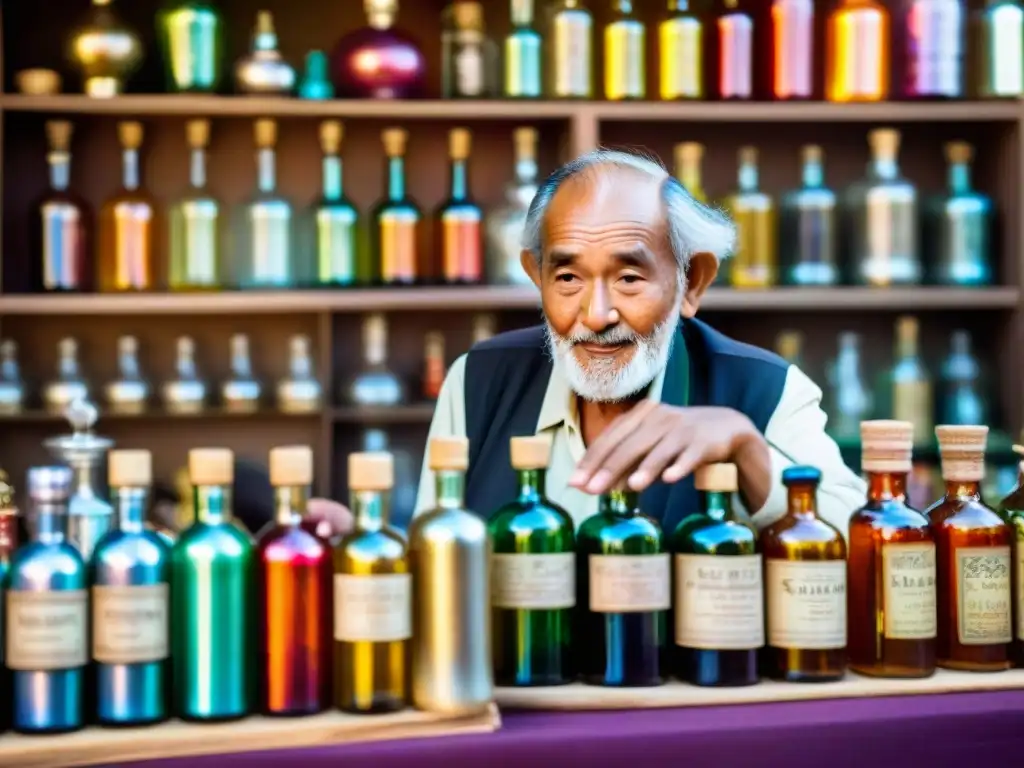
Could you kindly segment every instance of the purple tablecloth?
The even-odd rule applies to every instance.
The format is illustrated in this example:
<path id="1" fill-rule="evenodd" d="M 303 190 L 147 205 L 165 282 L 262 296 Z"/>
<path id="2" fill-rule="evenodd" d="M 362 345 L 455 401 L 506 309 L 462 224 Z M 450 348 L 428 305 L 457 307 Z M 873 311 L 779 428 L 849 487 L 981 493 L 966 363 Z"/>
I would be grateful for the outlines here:
<path id="1" fill-rule="evenodd" d="M 571 768 L 576 765 L 651 768 L 655 766 L 735 768 L 758 766 L 765 768 L 875 768 L 894 766 L 901 768 L 963 768 L 968 765 L 1019 766 L 1024 726 L 1024 690 L 994 692 L 691 708 L 576 713 L 504 712 L 504 729 L 492 734 L 186 758 L 127 764 L 121 768 L 225 768 L 230 765 L 251 768 L 304 768 L 366 766 L 373 768 L 420 768 L 445 765 L 454 768 Z"/>

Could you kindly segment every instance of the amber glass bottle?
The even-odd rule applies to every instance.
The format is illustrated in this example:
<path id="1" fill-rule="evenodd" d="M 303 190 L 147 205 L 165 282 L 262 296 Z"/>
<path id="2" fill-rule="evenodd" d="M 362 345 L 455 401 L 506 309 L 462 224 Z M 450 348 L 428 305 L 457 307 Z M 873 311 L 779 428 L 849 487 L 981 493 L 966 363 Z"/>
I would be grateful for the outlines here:
<path id="1" fill-rule="evenodd" d="M 821 478 L 821 471 L 811 466 L 793 466 L 783 471 L 782 481 L 788 488 L 788 508 L 785 516 L 761 533 L 759 542 L 765 568 L 767 643 L 763 655 L 765 674 L 773 678 L 795 682 L 825 681 L 839 679 L 844 675 L 846 663 L 846 545 L 841 532 L 817 516 L 816 491 Z"/>
<path id="2" fill-rule="evenodd" d="M 1024 461 L 1020 461 L 1018 467 L 1018 484 L 1000 503 L 998 511 L 1011 528 L 1013 565 L 1013 580 L 1012 584 L 1014 632 L 1015 636 L 1011 653 L 1015 666 L 1020 667 L 1024 666 L 1024 587 L 1024 512 Z M 1024 454 L 1024 446 L 1014 444 L 1013 449 L 1019 456 Z"/>
<path id="3" fill-rule="evenodd" d="M 881 677 L 927 677 L 934 673 L 937 637 L 935 543 L 926 517 L 906 504 L 906 481 L 912 465 L 913 425 L 904 421 L 866 421 L 861 423 L 862 467 L 868 482 L 867 503 L 851 517 L 849 531 L 848 577 L 847 586 L 848 654 L 850 669 L 865 675 Z"/>
<path id="4" fill-rule="evenodd" d="M 984 473 L 984 458 L 988 429 L 984 426 L 947 426 L 936 427 L 946 492 L 944 497 L 929 508 L 927 515 L 935 536 L 938 565 L 938 607 L 939 618 L 937 659 L 940 667 L 971 671 L 996 671 L 1010 668 L 1011 618 L 1011 527 L 981 500 L 980 486 Z"/>

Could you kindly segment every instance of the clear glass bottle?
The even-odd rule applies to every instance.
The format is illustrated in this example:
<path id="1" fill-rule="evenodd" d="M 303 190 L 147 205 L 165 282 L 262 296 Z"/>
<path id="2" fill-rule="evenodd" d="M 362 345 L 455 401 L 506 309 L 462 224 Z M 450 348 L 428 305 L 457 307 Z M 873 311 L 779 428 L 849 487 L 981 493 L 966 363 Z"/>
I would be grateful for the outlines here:
<path id="1" fill-rule="evenodd" d="M 353 405 L 373 407 L 398 405 L 405 401 L 405 388 L 402 382 L 387 366 L 387 356 L 388 336 L 387 321 L 384 315 L 378 313 L 367 316 L 364 320 L 362 332 L 363 358 L 361 369 L 340 392 L 342 402 Z"/>
<path id="2" fill-rule="evenodd" d="M 982 392 L 981 367 L 971 348 L 971 336 L 967 330 L 955 330 L 950 337 L 950 351 L 942 366 L 942 392 L 940 401 L 941 413 L 940 419 L 943 424 L 960 426 L 986 424 L 989 420 L 989 410 Z"/>
<path id="3" fill-rule="evenodd" d="M 189 336 L 179 336 L 176 343 L 175 377 L 162 385 L 161 394 L 164 407 L 168 413 L 179 415 L 200 413 L 205 407 L 207 395 L 207 386 L 199 376 L 195 359 L 195 341 Z"/>
<path id="4" fill-rule="evenodd" d="M 893 369 L 890 375 L 892 399 L 890 411 L 895 420 L 913 423 L 915 446 L 928 446 L 932 444 L 934 419 L 932 381 L 919 350 L 919 321 L 914 317 L 906 316 L 898 319 L 896 330 L 896 344 Z"/>
<path id="5" fill-rule="evenodd" d="M 758 157 L 757 149 L 750 146 L 740 148 L 738 156 L 738 190 L 727 199 L 726 205 L 737 227 L 737 242 L 736 251 L 730 259 L 730 278 L 732 286 L 738 288 L 767 288 L 776 284 L 778 274 L 775 206 L 771 196 L 759 190 Z"/>
<path id="6" fill-rule="evenodd" d="M 668 13 L 658 26 L 659 98 L 664 100 L 702 99 L 703 92 L 704 25 L 693 0 L 668 0 Z"/>
<path id="7" fill-rule="evenodd" d="M 902 99 L 949 99 L 962 97 L 964 92 L 964 63 L 966 43 L 967 0 L 905 0 L 894 5 L 894 69 L 902 74 L 897 84 Z"/>
<path id="8" fill-rule="evenodd" d="M 781 204 L 781 250 L 786 255 L 783 270 L 783 283 L 789 285 L 831 286 L 839 283 L 837 202 L 836 193 L 825 185 L 822 150 L 820 146 L 808 145 L 802 148 L 802 187 L 784 194 Z"/>
<path id="9" fill-rule="evenodd" d="M 833 102 L 875 102 L 887 100 L 889 92 L 891 44 L 890 33 L 890 15 L 885 5 L 877 0 L 841 0 L 828 17 L 826 24 L 826 63 L 825 86 L 826 99 Z"/>
<path id="10" fill-rule="evenodd" d="M 215 290 L 221 287 L 223 280 L 220 241 L 220 203 L 207 191 L 207 148 L 209 144 L 210 124 L 209 120 L 192 120 L 186 124 L 186 137 L 190 150 L 190 188 L 172 208 L 170 216 L 170 265 L 168 281 L 171 290 L 193 291 L 198 290 Z"/>
<path id="11" fill-rule="evenodd" d="M 386 170 L 386 197 L 376 207 L 373 214 L 374 252 L 379 260 L 372 270 L 374 281 L 386 284 L 411 284 L 416 282 L 419 276 L 419 230 L 422 217 L 418 205 L 407 195 L 404 157 L 409 133 L 402 128 L 390 128 L 383 131 L 382 139 L 387 159 Z"/>
<path id="12" fill-rule="evenodd" d="M 546 58 L 548 75 L 546 89 L 548 98 L 563 99 L 592 99 L 594 90 L 594 57 L 593 48 L 594 28 L 593 17 L 582 0 L 554 0 L 549 8 L 545 37 L 547 44 Z"/>
<path id="13" fill-rule="evenodd" d="M 717 54 L 715 58 L 717 87 L 717 97 L 726 100 L 744 100 L 753 98 L 754 60 L 754 17 L 740 7 L 739 0 L 722 0 L 722 7 L 717 13 L 716 23 L 717 29 L 716 44 Z"/>
<path id="14" fill-rule="evenodd" d="M 847 234 L 852 272 L 851 277 L 856 284 L 873 286 L 912 285 L 920 283 L 922 274 L 918 241 L 918 193 L 913 184 L 902 177 L 897 162 L 901 134 L 893 129 L 877 129 L 870 132 L 868 138 L 872 156 L 865 179 L 850 186 L 847 201 Z"/>
<path id="15" fill-rule="evenodd" d="M 22 412 L 25 406 L 26 394 L 26 386 L 22 377 L 18 357 L 18 347 L 16 341 L 9 339 L 3 339 L 0 343 L 0 414 L 7 415 L 14 415 Z"/>
<path id="16" fill-rule="evenodd" d="M 515 159 L 513 180 L 507 185 L 504 203 L 486 214 L 485 223 L 487 234 L 487 282 L 499 284 L 532 285 L 532 281 L 521 265 L 521 239 L 529 206 L 537 191 L 538 169 L 536 156 L 538 136 L 537 129 L 530 127 L 516 128 L 513 135 Z"/>
<path id="17" fill-rule="evenodd" d="M 107 384 L 105 389 L 106 403 L 111 413 L 122 415 L 137 415 L 144 412 L 148 403 L 150 388 L 142 373 L 139 361 L 139 345 L 136 336 L 125 335 L 117 338 L 118 377 Z"/>
<path id="18" fill-rule="evenodd" d="M 471 134 L 467 128 L 454 128 L 449 133 L 450 182 L 449 197 L 438 209 L 435 216 L 440 260 L 440 275 L 443 281 L 451 284 L 480 283 L 483 278 L 483 213 L 481 208 L 473 199 L 469 189 L 468 162 L 471 149 Z"/>
<path id="19" fill-rule="evenodd" d="M 317 273 L 316 282 L 320 285 L 338 285 L 347 286 L 360 282 L 359 211 L 345 194 L 343 180 L 343 162 L 340 154 L 343 137 L 343 127 L 341 122 L 333 120 L 323 121 L 320 127 L 320 142 L 323 155 L 322 162 L 322 198 L 315 211 Z"/>
<path id="20" fill-rule="evenodd" d="M 981 98 L 1018 98 L 1024 94 L 1024 4 L 1019 0 L 986 0 L 985 6 L 976 13 L 973 38 L 969 47 L 973 54 L 971 80 L 972 92 Z"/>
<path id="21" fill-rule="evenodd" d="M 612 14 L 604 29 L 604 97 L 610 101 L 643 99 L 646 95 L 646 32 L 644 23 L 634 15 L 634 0 L 612 0 Z"/>
<path id="22" fill-rule="evenodd" d="M 543 41 L 541 35 L 534 26 L 534 0 L 510 0 L 510 16 L 511 28 L 504 41 L 503 97 L 508 98 L 540 98 L 542 94 L 542 77 Z"/>
<path id="23" fill-rule="evenodd" d="M 223 383 L 221 389 L 221 398 L 225 410 L 230 413 L 252 413 L 258 410 L 260 406 L 262 390 L 261 382 L 254 376 L 251 360 L 249 337 L 244 334 L 234 334 L 230 341 L 230 378 Z"/>
<path id="24" fill-rule="evenodd" d="M 58 343 L 58 359 L 56 377 L 43 385 L 42 397 L 44 409 L 52 415 L 63 416 L 68 407 L 75 401 L 88 399 L 90 390 L 89 383 L 83 375 L 79 363 L 79 345 L 76 339 L 67 336 Z"/>
<path id="25" fill-rule="evenodd" d="M 304 335 L 294 335 L 289 342 L 289 354 L 288 375 L 277 384 L 276 395 L 278 409 L 283 412 L 292 414 L 317 412 L 322 407 L 322 387 L 314 371 L 314 366 L 310 346 L 310 338 Z"/>
<path id="26" fill-rule="evenodd" d="M 297 77 L 295 69 L 284 58 L 279 49 L 277 35 L 272 14 L 267 11 L 259 11 L 252 37 L 251 51 L 235 64 L 235 86 L 239 93 L 257 95 L 290 95 L 295 88 Z"/>
<path id="27" fill-rule="evenodd" d="M 862 422 L 870 416 L 873 409 L 873 400 L 871 389 L 864 379 L 861 363 L 861 336 L 853 332 L 842 332 L 838 339 L 838 354 L 829 371 L 830 398 L 827 405 L 829 434 L 841 444 L 855 443 L 859 439 Z"/>
<path id="28" fill-rule="evenodd" d="M 490 99 L 496 96 L 499 64 L 497 50 L 494 43 L 485 33 L 483 4 L 474 0 L 454 0 L 443 12 L 442 55 L 442 98 Z"/>

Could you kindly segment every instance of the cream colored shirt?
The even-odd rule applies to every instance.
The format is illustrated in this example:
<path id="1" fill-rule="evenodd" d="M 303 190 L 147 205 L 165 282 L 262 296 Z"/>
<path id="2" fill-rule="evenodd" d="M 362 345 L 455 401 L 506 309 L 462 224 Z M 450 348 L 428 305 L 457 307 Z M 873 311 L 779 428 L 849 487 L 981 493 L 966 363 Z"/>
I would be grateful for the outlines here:
<path id="1" fill-rule="evenodd" d="M 866 489 L 864 481 L 845 466 L 836 443 L 825 433 L 826 417 L 820 406 L 822 391 L 798 368 L 790 365 L 781 398 L 766 428 L 765 435 L 771 454 L 773 485 L 763 507 L 750 515 L 760 530 L 782 517 L 786 510 L 786 490 L 781 481 L 782 469 L 797 464 L 813 465 L 822 471 L 822 479 L 818 492 L 819 515 L 846 534 L 850 515 L 864 503 Z M 536 426 L 536 434 L 550 433 L 553 440 L 546 490 L 549 498 L 569 512 L 577 526 L 597 510 L 597 497 L 568 486 L 568 480 L 586 451 L 580 428 L 575 398 L 559 364 L 553 366 Z M 441 389 L 428 437 L 446 436 L 466 437 L 464 392 L 466 356 L 462 355 L 451 367 Z M 424 460 L 416 505 L 416 514 L 433 507 L 435 498 L 433 476 Z M 663 372 L 652 383 L 648 397 L 660 401 L 664 380 Z"/>

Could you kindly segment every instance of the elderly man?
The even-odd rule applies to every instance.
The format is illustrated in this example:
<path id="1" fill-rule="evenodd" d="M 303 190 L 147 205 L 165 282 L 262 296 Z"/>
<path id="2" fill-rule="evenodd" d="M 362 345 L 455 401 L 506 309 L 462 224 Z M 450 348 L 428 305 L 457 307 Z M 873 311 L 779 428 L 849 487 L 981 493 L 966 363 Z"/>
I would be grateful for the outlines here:
<path id="1" fill-rule="evenodd" d="M 691 474 L 702 463 L 733 462 L 738 468 L 741 500 L 760 528 L 784 515 L 787 499 L 779 478 L 783 468 L 798 462 L 820 467 L 819 514 L 845 533 L 850 513 L 864 501 L 864 483 L 844 465 L 836 445 L 825 433 L 820 391 L 802 372 L 771 353 L 731 340 L 695 318 L 700 302 L 734 240 L 733 226 L 716 212 L 695 201 L 662 167 L 644 157 L 600 149 L 564 165 L 544 182 L 531 205 L 524 234 L 523 267 L 540 290 L 545 324 L 500 335 L 477 346 L 454 362 L 443 385 L 429 436 L 467 436 L 471 442 L 466 505 L 485 515 L 516 495 L 515 477 L 509 466 L 509 437 L 528 434 L 550 434 L 554 440 L 546 492 L 579 522 L 595 512 L 597 495 L 621 483 L 643 493 L 641 507 L 669 529 L 698 505 Z M 433 478 L 424 466 L 416 511 L 431 508 L 434 499 Z M 346 509 L 320 501 L 311 510 L 347 526 Z"/>

